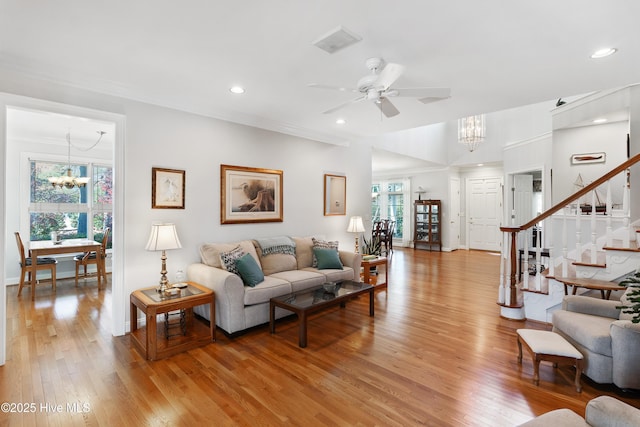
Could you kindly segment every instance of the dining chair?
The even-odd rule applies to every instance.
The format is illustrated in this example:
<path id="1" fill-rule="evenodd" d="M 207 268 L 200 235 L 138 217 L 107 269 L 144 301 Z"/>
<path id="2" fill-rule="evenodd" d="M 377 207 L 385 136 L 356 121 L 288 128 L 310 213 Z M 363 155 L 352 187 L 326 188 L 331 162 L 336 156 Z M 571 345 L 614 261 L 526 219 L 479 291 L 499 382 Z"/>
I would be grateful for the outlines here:
<path id="1" fill-rule="evenodd" d="M 19 232 L 14 232 L 20 257 L 20 263 L 21 269 L 19 287 L 17 296 L 20 296 L 23 287 L 25 283 L 25 274 L 28 274 L 28 282 L 31 283 L 31 276 L 32 258 L 26 256 L 24 246 L 21 238 Z M 55 292 L 56 288 L 56 269 L 57 261 L 55 258 L 43 257 L 36 257 L 36 275 L 38 270 L 50 270 L 53 291 Z M 35 289 L 31 289 L 31 292 L 35 292 Z"/>
<path id="2" fill-rule="evenodd" d="M 385 256 L 388 256 L 393 249 L 392 242 L 393 244 L 393 234 L 395 227 L 395 221 L 387 219 L 381 219 L 374 222 L 372 232 L 372 236 L 378 238 L 385 248 Z"/>
<path id="3" fill-rule="evenodd" d="M 75 264 L 75 283 L 78 287 L 79 269 L 81 265 L 83 268 L 83 277 L 87 278 L 87 265 L 92 264 L 96 264 L 97 275 L 101 275 L 106 284 L 106 269 L 105 262 L 107 245 L 110 233 L 110 229 L 106 227 L 101 244 L 99 255 L 96 251 L 87 252 L 74 256 Z"/>

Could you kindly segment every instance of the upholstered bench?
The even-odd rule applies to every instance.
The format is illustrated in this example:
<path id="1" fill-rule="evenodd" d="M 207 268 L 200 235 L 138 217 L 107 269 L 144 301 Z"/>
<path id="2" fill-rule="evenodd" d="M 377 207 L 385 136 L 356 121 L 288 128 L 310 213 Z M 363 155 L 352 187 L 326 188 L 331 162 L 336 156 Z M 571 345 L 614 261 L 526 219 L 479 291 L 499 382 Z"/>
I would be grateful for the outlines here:
<path id="1" fill-rule="evenodd" d="M 528 329 L 517 329 L 518 341 L 518 363 L 522 364 L 522 344 L 529 351 L 532 357 L 534 369 L 534 376 L 533 381 L 535 385 L 539 385 L 539 365 L 541 360 L 552 362 L 556 367 L 559 363 L 564 364 L 569 364 L 576 367 L 575 385 L 577 392 L 581 392 L 581 386 L 580 379 L 583 367 L 583 355 L 565 339 L 557 333 L 549 331 Z"/>

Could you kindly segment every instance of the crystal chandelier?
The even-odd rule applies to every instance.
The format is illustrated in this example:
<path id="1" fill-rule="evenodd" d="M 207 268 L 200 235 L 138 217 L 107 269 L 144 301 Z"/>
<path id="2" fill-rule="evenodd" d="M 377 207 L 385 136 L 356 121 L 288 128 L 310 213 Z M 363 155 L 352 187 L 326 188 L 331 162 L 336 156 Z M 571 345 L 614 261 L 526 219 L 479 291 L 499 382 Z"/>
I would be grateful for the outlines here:
<path id="1" fill-rule="evenodd" d="M 74 177 L 72 173 L 70 158 L 71 142 L 70 131 L 66 133 L 66 138 L 68 145 L 68 166 L 66 171 L 66 175 L 55 177 L 49 177 L 48 180 L 54 188 L 57 187 L 61 188 L 72 189 L 75 187 L 81 188 L 86 186 L 90 179 L 89 177 Z M 99 138 L 92 146 L 83 151 L 87 151 L 95 147 L 100 141 L 102 137 L 106 132 L 102 131 L 97 131 Z"/>
<path id="2" fill-rule="evenodd" d="M 470 152 L 472 152 L 476 149 L 480 142 L 484 141 L 486 128 L 485 123 L 485 114 L 477 115 L 464 118 L 458 120 L 458 139 L 459 143 L 466 145 Z"/>

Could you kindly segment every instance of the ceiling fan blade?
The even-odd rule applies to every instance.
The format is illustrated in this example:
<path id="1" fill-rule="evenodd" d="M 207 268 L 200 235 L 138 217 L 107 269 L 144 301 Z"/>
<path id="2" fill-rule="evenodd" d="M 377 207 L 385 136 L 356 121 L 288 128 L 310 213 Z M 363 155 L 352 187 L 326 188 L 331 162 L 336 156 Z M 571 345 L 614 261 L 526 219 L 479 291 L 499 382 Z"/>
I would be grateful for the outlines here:
<path id="1" fill-rule="evenodd" d="M 388 63 L 380 73 L 373 86 L 377 88 L 382 90 L 386 90 L 404 73 L 405 67 L 399 64 L 392 63 Z"/>
<path id="2" fill-rule="evenodd" d="M 323 114 L 330 114 L 343 108 L 357 102 L 361 101 L 365 99 L 365 95 L 360 97 L 356 98 L 349 101 L 345 103 L 339 105 L 335 107 L 323 112 Z"/>
<path id="3" fill-rule="evenodd" d="M 418 98 L 419 101 L 425 103 L 432 102 L 436 100 L 448 98 L 451 96 L 451 88 L 437 88 L 414 88 L 394 89 L 390 91 L 389 96 L 412 97 Z"/>
<path id="4" fill-rule="evenodd" d="M 386 98 L 383 97 L 379 99 L 379 102 L 375 102 L 375 104 L 382 112 L 387 118 L 393 117 L 399 114 L 399 110 Z"/>
<path id="5" fill-rule="evenodd" d="M 314 83 L 307 84 L 307 88 L 308 87 L 323 89 L 334 90 L 342 92 L 352 92 L 356 93 L 359 91 L 356 89 L 343 87 L 327 85 Z"/>

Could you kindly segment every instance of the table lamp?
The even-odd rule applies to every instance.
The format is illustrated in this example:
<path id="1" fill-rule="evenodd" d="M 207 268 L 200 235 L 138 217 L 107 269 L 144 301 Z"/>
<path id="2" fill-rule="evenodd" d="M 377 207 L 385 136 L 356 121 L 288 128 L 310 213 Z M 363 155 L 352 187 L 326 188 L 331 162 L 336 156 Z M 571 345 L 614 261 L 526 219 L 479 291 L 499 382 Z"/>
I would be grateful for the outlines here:
<path id="1" fill-rule="evenodd" d="M 164 292 L 168 287 L 168 283 L 166 265 L 166 250 L 182 248 L 178 237 L 175 224 L 171 223 L 163 223 L 161 224 L 153 224 L 152 227 L 148 242 L 145 249 L 151 251 L 162 251 L 162 266 L 160 284 L 157 292 Z"/>
<path id="2" fill-rule="evenodd" d="M 346 232 L 355 233 L 355 253 L 359 253 L 359 233 L 365 232 L 365 230 L 361 216 L 354 216 L 350 218 L 350 221 Z"/>

